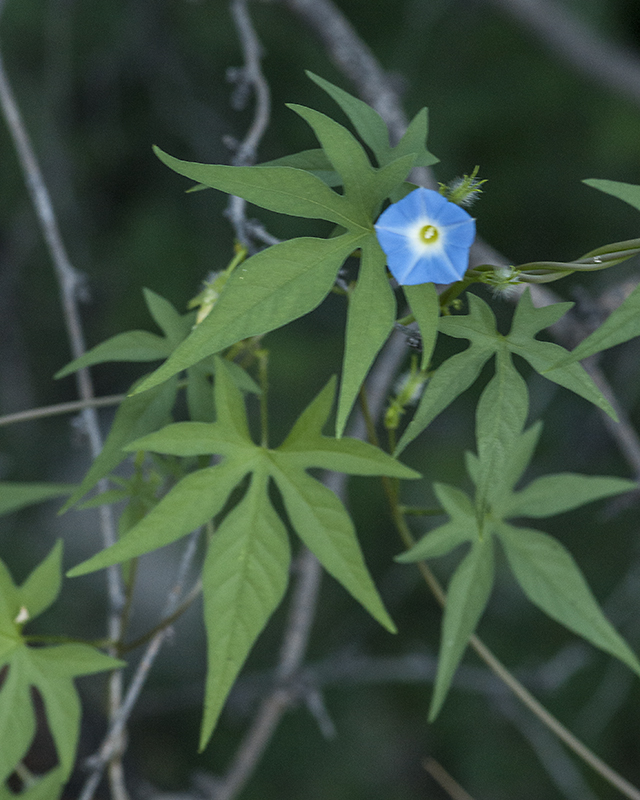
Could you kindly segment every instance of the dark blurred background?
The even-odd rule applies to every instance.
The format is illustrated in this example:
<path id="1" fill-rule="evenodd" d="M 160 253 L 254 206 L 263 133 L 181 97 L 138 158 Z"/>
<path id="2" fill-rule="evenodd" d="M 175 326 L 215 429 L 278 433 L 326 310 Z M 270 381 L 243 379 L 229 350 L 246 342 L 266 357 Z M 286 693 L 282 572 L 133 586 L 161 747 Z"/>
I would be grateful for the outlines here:
<path id="1" fill-rule="evenodd" d="M 226 70 L 242 63 L 238 42 L 225 1 L 114 0 L 104 3 L 69 0 L 5 0 L 0 37 L 8 73 L 38 153 L 73 263 L 86 277 L 87 298 L 83 310 L 88 346 L 130 328 L 154 329 L 140 292 L 147 285 L 183 310 L 208 272 L 225 267 L 232 256 L 233 233 L 222 213 L 227 199 L 213 190 L 185 196 L 188 182 L 166 169 L 150 152 L 154 143 L 181 159 L 228 163 L 232 157 L 223 137 L 243 138 L 253 110 L 234 111 Z M 639 236 L 638 212 L 580 183 L 591 176 L 640 184 L 640 103 L 573 68 L 518 19 L 487 0 L 339 0 L 339 6 L 396 81 L 409 117 L 425 105 L 430 109 L 429 149 L 441 159 L 433 171 L 445 182 L 478 166 L 487 183 L 474 212 L 480 234 L 514 264 L 537 259 L 569 260 L 605 243 Z M 288 713 L 243 798 L 321 800 L 439 800 L 447 796 L 421 767 L 421 758 L 432 754 L 478 800 L 548 800 L 619 796 L 577 763 L 469 655 L 438 722 L 426 726 L 430 680 L 405 680 L 387 681 L 376 671 L 365 685 L 344 675 L 326 688 L 325 702 L 338 736 L 327 741 L 305 708 Z M 528 605 L 501 563 L 498 585 L 479 633 L 496 652 L 577 735 L 636 784 L 640 783 L 639 690 L 627 670 L 581 643 Z M 52 268 L 31 208 L 6 128 L 0 123 L 0 415 L 77 398 L 72 377 L 55 383 L 51 376 L 70 359 Z M 195 772 L 222 773 L 241 736 L 255 701 L 254 682 L 276 659 L 285 611 L 278 611 L 250 658 L 246 675 L 206 752 L 196 755 L 204 670 L 203 630 L 194 608 L 161 658 L 131 725 L 126 763 L 134 796 L 146 785 L 169 793 L 187 789 Z M 331 579 L 326 579 L 309 659 L 348 666 L 356 656 L 436 655 L 440 614 L 411 567 L 394 566 L 390 558 L 401 549 L 385 513 L 381 490 L 372 479 L 351 482 L 351 505 L 368 561 L 401 634 L 394 638 L 382 632 Z M 273 94 L 272 124 L 260 147 L 261 162 L 316 145 L 310 132 L 284 102 L 304 103 L 340 117 L 333 103 L 303 75 L 306 68 L 353 92 L 301 20 L 278 2 L 253 3 L 252 14 L 266 54 L 263 66 Z M 541 525 L 569 546 L 613 622 L 636 649 L 640 649 L 640 572 L 636 509 L 601 503 Z M 311 316 L 269 336 L 274 439 L 284 432 L 340 363 L 344 306 L 331 298 Z M 538 378 L 531 383 L 533 417 L 545 412 L 545 427 L 531 476 L 555 470 L 631 475 L 595 409 Z M 88 464 L 85 442 L 67 416 L 0 428 L 0 480 L 79 480 Z M 72 511 L 58 519 L 51 505 L 0 519 L 0 554 L 20 579 L 47 553 L 55 536 L 66 536 L 68 566 L 99 547 L 93 514 Z M 406 491 L 407 502 L 429 505 L 433 480 L 465 483 L 462 451 L 473 446 L 473 392 L 457 401 L 404 456 L 426 478 Z M 640 6 L 631 0 L 555 0 L 594 34 L 618 48 L 640 53 Z M 50 630 L 96 637 L 104 631 L 103 577 L 66 583 L 58 608 L 42 623 Z M 638 346 L 632 342 L 609 353 L 603 365 L 632 421 L 640 422 Z M 637 259 L 610 271 L 569 278 L 552 287 L 587 315 L 600 295 L 638 271 Z M 162 603 L 162 580 L 170 581 L 176 552 L 170 549 L 151 559 L 137 599 L 139 625 Z M 144 371 L 136 365 L 104 365 L 93 369 L 97 395 L 123 392 Z M 87 698 L 85 756 L 97 742 L 102 727 L 100 679 L 82 682 Z M 250 209 L 278 237 L 325 231 L 321 224 Z M 500 298 L 494 302 L 500 319 L 509 319 L 510 305 Z M 455 560 L 443 559 L 434 568 L 445 580 Z M 105 431 L 113 412 L 103 411 Z"/>

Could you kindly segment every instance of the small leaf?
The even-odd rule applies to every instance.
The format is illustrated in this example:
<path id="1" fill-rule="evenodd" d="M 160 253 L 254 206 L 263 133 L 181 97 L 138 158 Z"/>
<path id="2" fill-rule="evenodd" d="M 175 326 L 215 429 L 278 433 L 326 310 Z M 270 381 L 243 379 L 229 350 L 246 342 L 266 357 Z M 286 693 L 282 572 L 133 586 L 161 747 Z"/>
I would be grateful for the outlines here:
<path id="1" fill-rule="evenodd" d="M 75 484 L 43 483 L 0 482 L 0 515 L 7 514 L 38 503 L 51 499 L 71 494 L 75 488 Z"/>
<path id="2" fill-rule="evenodd" d="M 540 531 L 513 527 L 504 523 L 496 527 L 511 568 L 517 580 L 527 597 L 545 613 L 594 645 L 624 662 L 636 673 L 640 675 L 640 663 L 627 645 L 604 616 L 582 574 L 569 552 L 556 540 Z"/>
<path id="3" fill-rule="evenodd" d="M 213 731 L 227 695 L 255 640 L 280 602 L 287 586 L 290 557 L 288 537 L 284 526 L 270 504 L 266 485 L 267 475 L 254 474 L 251 485 L 243 499 L 225 519 L 211 540 L 203 569 L 204 611 L 208 645 L 208 660 L 204 717 L 201 731 L 200 750 L 204 749 Z"/>
<path id="4" fill-rule="evenodd" d="M 149 312 L 157 326 L 161 329 L 166 338 L 166 345 L 169 352 L 185 338 L 195 321 L 195 312 L 184 315 L 179 314 L 172 304 L 162 296 L 147 288 L 143 288 L 143 295 Z"/>
<path id="5" fill-rule="evenodd" d="M 442 626 L 442 634 L 434 692 L 429 713 L 429 720 L 433 721 L 437 716 L 448 692 L 451 682 L 468 643 L 483 613 L 491 593 L 494 578 L 493 545 L 491 536 L 475 541 L 466 557 L 457 568 L 449 584 Z"/>
<path id="6" fill-rule="evenodd" d="M 166 340 L 159 336 L 142 330 L 135 330 L 119 334 L 108 339 L 85 353 L 54 374 L 54 378 L 59 379 L 79 370 L 94 365 L 114 361 L 147 362 L 166 358 L 170 352 Z"/>
<path id="7" fill-rule="evenodd" d="M 59 539 L 49 554 L 31 573 L 18 590 L 18 603 L 28 611 L 29 619 L 33 619 L 54 603 L 60 591 L 62 578 L 62 559 L 63 545 Z"/>
<path id="8" fill-rule="evenodd" d="M 514 493 L 502 510 L 504 517 L 523 516 L 536 518 L 547 517 L 568 511 L 594 501 L 639 489 L 636 482 L 619 478 L 606 476 L 592 476 L 568 473 L 546 475 L 535 480 L 519 492 Z"/>

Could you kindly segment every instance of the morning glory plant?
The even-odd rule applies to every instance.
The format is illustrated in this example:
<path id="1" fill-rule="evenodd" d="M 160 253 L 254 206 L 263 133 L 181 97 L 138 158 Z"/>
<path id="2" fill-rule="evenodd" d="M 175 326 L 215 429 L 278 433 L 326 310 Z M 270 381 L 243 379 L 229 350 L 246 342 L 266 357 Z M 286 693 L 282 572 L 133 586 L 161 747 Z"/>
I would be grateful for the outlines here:
<path id="1" fill-rule="evenodd" d="M 461 280 L 467 270 L 469 262 L 469 251 L 475 237 L 475 221 L 465 210 L 433 190 L 420 187 L 408 194 L 400 201 L 389 206 L 380 216 L 374 227 L 381 247 L 387 257 L 387 265 L 398 284 L 409 286 L 431 282 L 441 284 L 447 284 Z"/>
<path id="2" fill-rule="evenodd" d="M 430 720 L 440 712 L 468 646 L 579 756 L 618 788 L 629 785 L 583 746 L 499 663 L 474 632 L 491 610 L 490 597 L 503 572 L 494 568 L 499 547 L 524 595 L 551 619 L 640 674 L 640 659 L 607 619 L 562 538 L 525 525 L 521 518 L 544 519 L 594 501 L 637 491 L 636 479 L 569 473 L 526 477 L 543 425 L 530 417 L 530 388 L 521 366 L 587 401 L 616 421 L 616 405 L 578 362 L 640 335 L 640 285 L 572 352 L 540 335 L 561 319 L 573 303 L 538 306 L 539 294 L 524 286 L 507 326 L 508 305 L 502 303 L 500 328 L 491 303 L 523 283 L 546 283 L 573 273 L 605 269 L 640 253 L 640 239 L 606 244 L 570 262 L 544 261 L 515 265 L 469 264 L 476 223 L 466 210 L 481 191 L 477 168 L 434 191 L 411 184 L 414 169 L 438 162 L 427 148 L 428 113 L 421 108 L 398 141 L 375 110 L 322 78 L 308 75 L 337 105 L 352 129 L 304 105 L 289 106 L 309 127 L 319 146 L 254 166 L 188 163 L 155 148 L 162 162 L 203 189 L 209 187 L 273 212 L 330 223 L 323 236 L 305 235 L 280 241 L 270 233 L 253 239 L 245 218 L 225 269 L 211 275 L 183 313 L 154 291 L 143 291 L 148 311 L 162 335 L 145 330 L 124 331 L 89 349 L 55 374 L 59 378 L 105 362 L 162 363 L 153 373 L 139 376 L 127 397 L 98 398 L 101 405 L 119 404 L 105 441 L 80 485 L 0 482 L 0 516 L 53 497 L 69 496 L 63 511 L 83 500 L 83 507 L 112 506 L 122 509 L 116 536 L 106 512 L 102 549 L 66 573 L 70 579 L 109 567 L 110 638 L 87 640 L 22 632 L 23 628 L 55 602 L 62 584 L 62 542 L 19 584 L 0 556 L 0 800 L 59 800 L 75 765 L 81 726 L 75 677 L 119 669 L 146 644 L 125 693 L 115 672 L 109 689 L 110 726 L 79 797 L 91 798 L 104 769 L 115 766 L 112 797 L 124 796 L 118 764 L 127 740 L 121 729 L 166 634 L 200 594 L 206 643 L 199 668 L 204 689 L 200 750 L 206 747 L 223 719 L 225 702 L 263 629 L 281 624 L 276 610 L 294 581 L 279 662 L 261 684 L 270 687 L 243 742 L 253 742 L 271 713 L 298 703 L 317 709 L 316 691 L 302 661 L 315 607 L 321 601 L 317 563 L 387 632 L 414 637 L 395 595 L 394 622 L 368 568 L 371 536 L 359 543 L 357 527 L 342 499 L 346 480 L 327 473 L 381 478 L 389 515 L 381 530 L 394 528 L 405 549 L 395 560 L 409 570 L 419 561 L 420 574 L 444 610 Z M 315 310 L 331 292 L 343 307 L 344 351 L 340 382 L 333 376 L 293 421 L 285 440 L 274 445 L 269 411 L 270 351 L 280 346 L 268 334 Z M 436 482 L 432 490 L 437 504 L 415 484 L 417 505 L 404 505 L 401 481 L 422 477 L 397 459 L 405 450 L 412 459 L 431 423 L 479 379 L 484 383 L 475 412 L 476 453 L 466 453 L 467 488 Z M 149 553 L 187 539 L 165 611 L 133 636 L 129 625 Z M 640 186 L 593 179 L 586 183 L 640 209 Z M 57 763 L 46 772 L 32 773 L 29 758 L 39 747 L 45 719 Z M 224 779 L 214 779 L 220 795 L 234 800 L 239 790 L 234 763 L 243 762 L 244 743 Z M 465 550 L 443 590 L 427 562 L 446 556 L 449 566 L 462 546 Z M 439 450 L 449 460 L 460 444 L 453 435 L 421 457 L 435 471 Z M 344 434 L 351 411 L 357 402 L 370 442 Z M 410 367 L 382 406 L 385 389 L 410 353 Z M 290 383 L 287 413 L 295 408 L 306 387 Z M 321 377 L 324 361 L 309 349 L 314 382 Z M 356 610 L 348 631 L 369 635 Z M 377 359 L 389 336 L 401 329 L 407 338 L 397 340 Z M 339 666 L 345 657 L 328 642 L 328 657 Z M 451 354 L 450 338 L 469 342 Z M 427 518 L 427 531 L 416 530 L 420 517 Z M 640 792 L 631 786 L 626 797 L 638 800 Z M 370 665 L 378 667 L 373 641 Z"/>

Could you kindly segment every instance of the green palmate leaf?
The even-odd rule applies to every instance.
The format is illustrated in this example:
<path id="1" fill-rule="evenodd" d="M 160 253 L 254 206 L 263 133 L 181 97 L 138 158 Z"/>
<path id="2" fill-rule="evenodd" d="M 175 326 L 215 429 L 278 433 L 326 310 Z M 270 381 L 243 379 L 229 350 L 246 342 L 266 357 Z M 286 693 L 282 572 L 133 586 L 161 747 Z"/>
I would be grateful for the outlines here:
<path id="1" fill-rule="evenodd" d="M 311 468 L 339 469 L 357 474 L 372 474 L 411 478 L 420 476 L 378 449 L 359 441 L 323 437 L 321 432 L 331 412 L 334 382 L 330 383 L 305 410 L 281 447 L 272 450 L 252 443 L 242 397 L 225 362 L 217 358 L 215 387 L 216 421 L 212 423 L 176 423 L 129 444 L 126 449 L 150 449 L 155 452 L 183 456 L 219 455 L 224 459 L 218 466 L 202 468 L 186 476 L 138 523 L 123 535 L 119 542 L 70 571 L 73 577 L 135 557 L 175 540 L 221 513 L 234 489 L 251 473 L 250 487 L 240 503 L 222 521 L 209 546 L 205 569 L 205 619 L 210 645 L 206 707 L 201 746 L 208 741 L 230 685 L 254 641 L 281 596 L 286 568 L 282 537 L 283 528 L 269 500 L 268 480 L 274 478 L 282 494 L 288 516 L 299 537 L 314 551 L 322 563 L 371 614 L 390 630 L 394 628 L 367 571 L 349 516 L 334 494 L 305 472 Z M 240 603 L 235 610 L 221 607 L 232 594 Z M 226 639 L 219 643 L 220 625 L 224 628 Z M 221 655 L 212 651 L 219 647 Z"/>
<path id="2" fill-rule="evenodd" d="M 7 514 L 47 500 L 64 496 L 71 494 L 76 486 L 72 484 L 42 483 L 0 482 L 0 515 Z"/>
<path id="3" fill-rule="evenodd" d="M 640 664 L 634 654 L 605 617 L 599 607 L 581 572 L 568 551 L 556 540 L 541 532 L 529 529 L 515 528 L 504 523 L 498 526 L 497 531 L 506 553 L 510 566 L 527 597 L 548 615 L 599 648 L 621 660 L 635 672 L 640 675 Z"/>
<path id="4" fill-rule="evenodd" d="M 635 490 L 639 487 L 636 482 L 615 477 L 595 476 L 567 473 L 544 476 L 535 480 L 524 489 L 511 495 L 506 505 L 501 508 L 502 517 L 523 516 L 537 518 L 551 516 L 571 510 L 600 499 Z"/>
<path id="5" fill-rule="evenodd" d="M 467 555 L 457 568 L 449 584 L 442 628 L 441 644 L 434 691 L 429 714 L 430 722 L 435 719 L 444 701 L 461 658 L 487 604 L 493 585 L 494 576 L 493 553 L 493 543 L 491 537 L 475 540 Z"/>
<path id="6" fill-rule="evenodd" d="M 349 294 L 348 320 L 347 324 L 343 370 L 336 428 L 338 435 L 342 434 L 355 399 L 373 361 L 391 332 L 396 317 L 396 302 L 384 271 L 386 258 L 374 236 L 363 242 L 361 260 L 357 285 Z"/>
<path id="7" fill-rule="evenodd" d="M 145 391 L 211 354 L 216 353 L 245 338 L 262 334 L 280 327 L 309 312 L 319 305 L 332 288 L 338 271 L 348 256 L 359 247 L 363 239 L 362 235 L 349 233 L 332 239 L 300 238 L 280 243 L 258 253 L 246 261 L 231 274 L 211 313 L 195 328 L 191 334 L 172 354 L 170 358 L 139 387 L 137 391 Z"/>
<path id="8" fill-rule="evenodd" d="M 421 369 L 427 371 L 435 345 L 437 336 L 440 311 L 438 295 L 434 283 L 427 283 L 403 287 L 405 295 L 417 322 L 419 327 L 422 343 Z"/>
<path id="9" fill-rule="evenodd" d="M 495 318 L 489 306 L 477 296 L 468 293 L 469 314 L 443 317 L 439 320 L 439 330 L 449 336 L 468 339 L 472 345 L 468 349 L 446 360 L 435 372 L 427 385 L 415 414 L 403 435 L 396 451 L 396 456 L 431 423 L 435 417 L 474 382 L 483 366 L 494 353 L 506 350 L 523 358 L 541 375 L 583 397 L 616 419 L 615 412 L 586 371 L 578 363 L 560 367 L 560 361 L 567 352 L 561 346 L 534 338 L 539 331 L 555 322 L 572 306 L 568 302 L 538 309 L 533 307 L 528 289 L 522 294 L 515 312 L 510 333 L 505 338 L 497 331 Z"/>
<path id="10" fill-rule="evenodd" d="M 203 569 L 204 610 L 208 644 L 208 664 L 205 707 L 199 747 L 204 748 L 212 734 L 228 693 L 254 642 L 283 597 L 288 581 L 290 550 L 286 529 L 270 503 L 268 493 L 268 472 L 254 473 L 250 487 L 242 500 L 224 520 L 211 542 Z"/>
<path id="11" fill-rule="evenodd" d="M 640 286 L 637 286 L 616 310 L 591 334 L 578 345 L 570 354 L 566 354 L 556 365 L 556 369 L 562 369 L 572 364 L 604 350 L 632 339 L 640 335 Z"/>
<path id="12" fill-rule="evenodd" d="M 7 667 L 6 677 L 0 689 L 0 730 L 12 734 L 3 738 L 0 754 L 0 786 L 11 774 L 30 748 L 36 730 L 35 713 L 31 693 L 32 687 L 37 689 L 43 701 L 48 724 L 56 749 L 59 765 L 59 779 L 62 783 L 73 769 L 80 723 L 80 703 L 72 681 L 77 676 L 120 667 L 123 663 L 103 655 L 87 645 L 66 645 L 34 648 L 27 646 L 22 634 L 23 625 L 51 605 L 58 595 L 61 579 L 62 544 L 58 543 L 45 560 L 31 574 L 21 586 L 16 586 L 4 564 L 0 570 L 0 668 Z"/>

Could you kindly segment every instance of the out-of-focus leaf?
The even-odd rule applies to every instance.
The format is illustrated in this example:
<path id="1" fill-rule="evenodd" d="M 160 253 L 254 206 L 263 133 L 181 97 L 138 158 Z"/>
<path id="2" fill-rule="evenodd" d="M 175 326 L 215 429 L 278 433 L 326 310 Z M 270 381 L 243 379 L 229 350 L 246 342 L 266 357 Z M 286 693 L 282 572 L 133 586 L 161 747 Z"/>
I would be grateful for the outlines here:
<path id="1" fill-rule="evenodd" d="M 42 483 L 0 482 L 0 515 L 10 513 L 47 500 L 71 494 L 76 487 L 72 484 Z"/>

